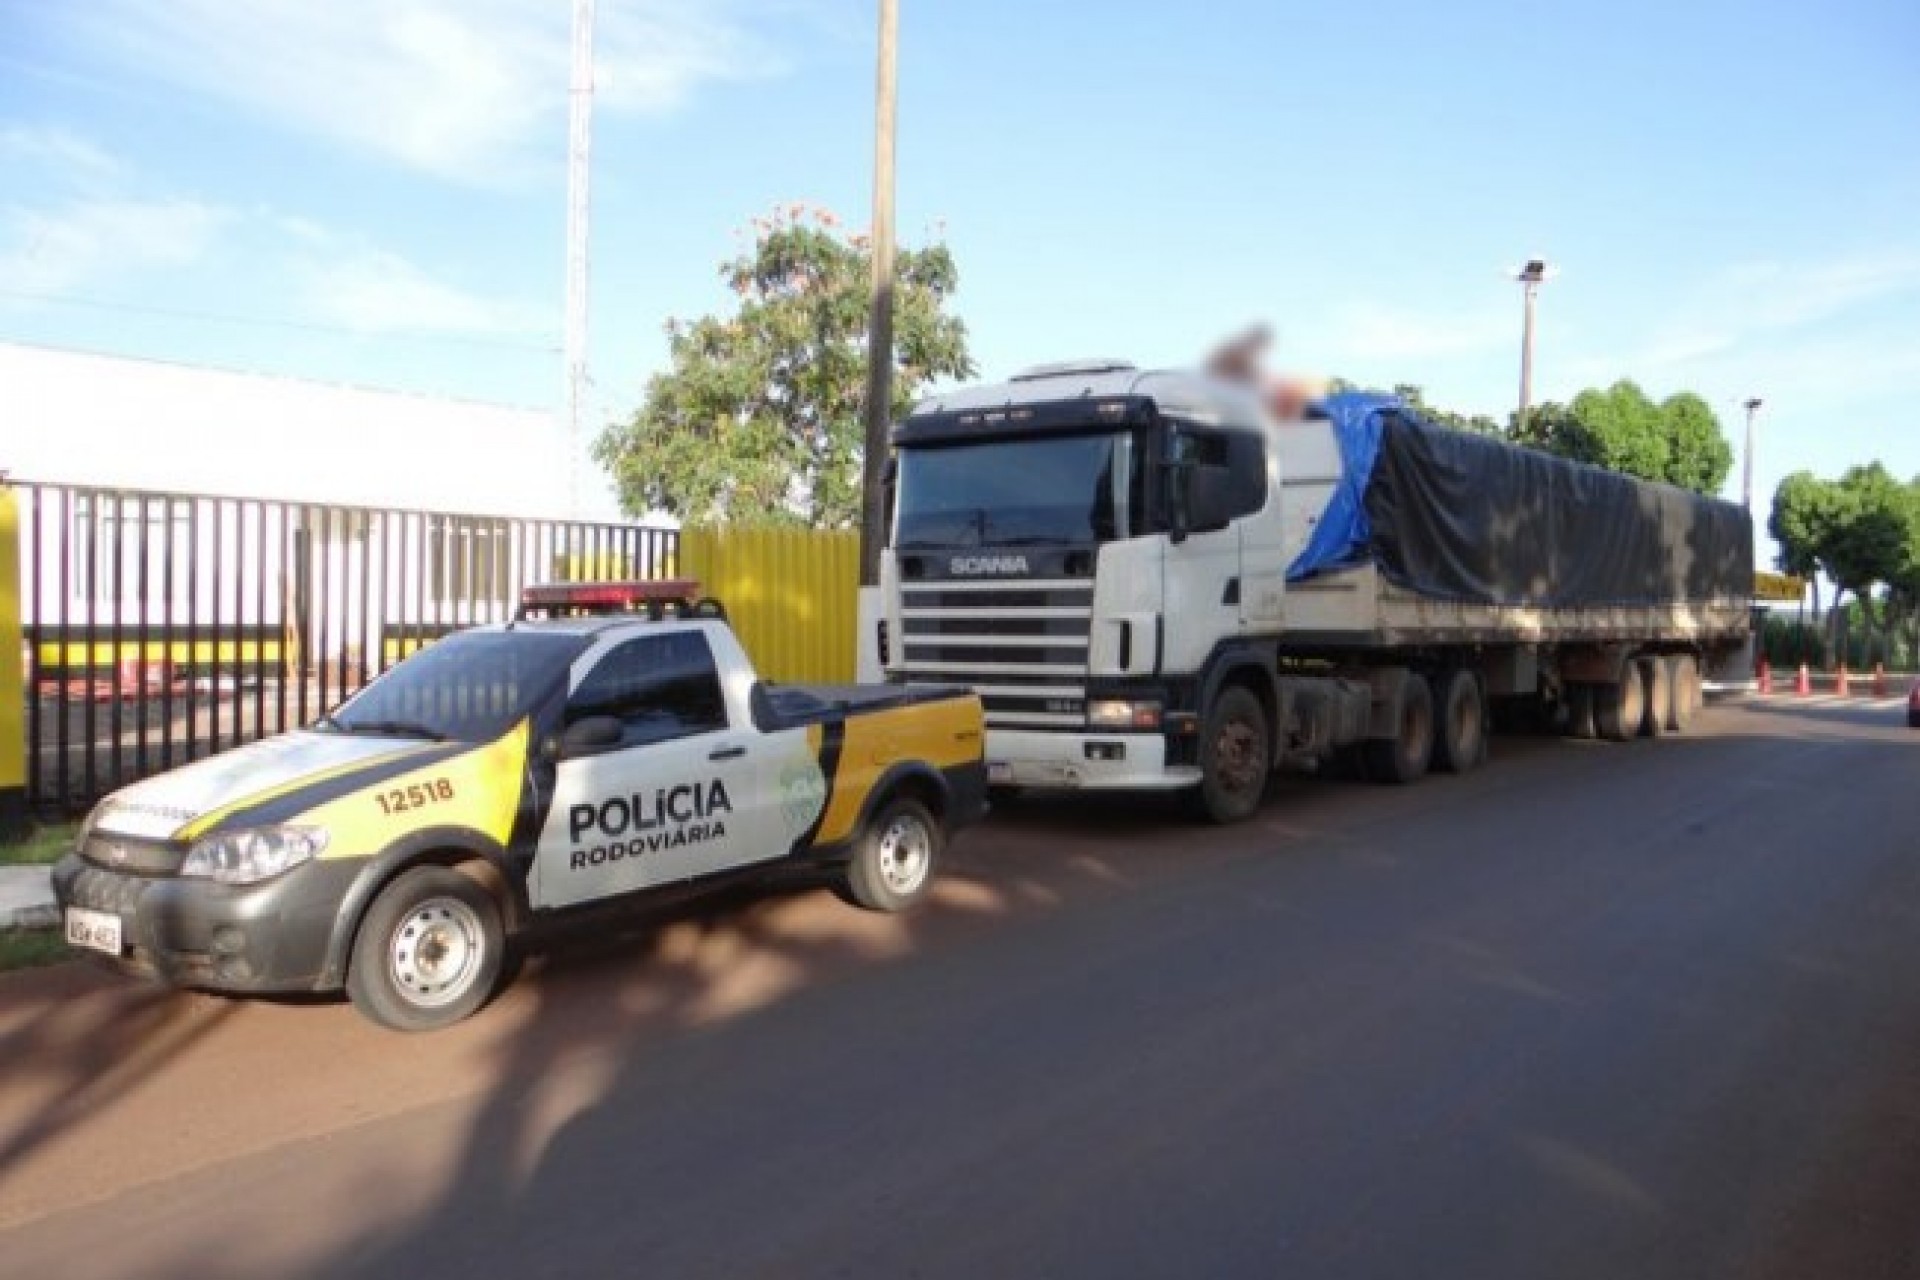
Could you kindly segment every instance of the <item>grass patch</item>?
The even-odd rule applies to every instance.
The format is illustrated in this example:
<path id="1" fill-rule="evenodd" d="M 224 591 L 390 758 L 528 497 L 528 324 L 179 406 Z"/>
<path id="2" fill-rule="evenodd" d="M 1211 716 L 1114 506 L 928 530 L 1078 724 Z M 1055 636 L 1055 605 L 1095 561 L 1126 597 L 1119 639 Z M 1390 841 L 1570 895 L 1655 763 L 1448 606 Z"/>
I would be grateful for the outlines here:
<path id="1" fill-rule="evenodd" d="M 73 954 L 58 929 L 0 930 L 0 972 L 51 965 L 72 958 Z"/>
<path id="2" fill-rule="evenodd" d="M 71 849 L 78 827 L 76 822 L 35 826 L 24 840 L 0 842 L 0 865 L 42 865 L 52 863 Z"/>

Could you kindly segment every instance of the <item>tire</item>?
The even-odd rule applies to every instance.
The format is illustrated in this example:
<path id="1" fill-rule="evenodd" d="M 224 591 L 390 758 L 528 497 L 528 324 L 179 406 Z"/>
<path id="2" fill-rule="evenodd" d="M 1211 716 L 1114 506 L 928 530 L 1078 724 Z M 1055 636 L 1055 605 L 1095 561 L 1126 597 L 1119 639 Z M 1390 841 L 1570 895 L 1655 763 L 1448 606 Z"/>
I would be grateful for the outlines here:
<path id="1" fill-rule="evenodd" d="M 1488 729 L 1485 704 L 1477 674 L 1464 669 L 1453 669 L 1441 676 L 1440 714 L 1433 754 L 1433 767 L 1449 773 L 1464 773 L 1478 766 L 1486 756 Z"/>
<path id="2" fill-rule="evenodd" d="M 1252 691 L 1242 686 L 1230 686 L 1219 693 L 1202 726 L 1199 751 L 1202 779 L 1192 798 L 1199 814 L 1208 821 L 1224 826 L 1251 818 L 1261 805 L 1271 771 L 1271 733 L 1264 707 Z"/>
<path id="3" fill-rule="evenodd" d="M 1666 727 L 1673 732 L 1685 732 L 1700 706 L 1701 684 L 1697 661 L 1691 656 L 1684 655 L 1667 659 L 1670 669 L 1669 679 L 1672 690 L 1672 697 Z"/>
<path id="4" fill-rule="evenodd" d="M 1566 686 L 1566 704 L 1568 715 L 1565 733 L 1568 737 L 1584 740 L 1594 739 L 1597 735 L 1595 720 L 1595 687 L 1586 683 L 1572 683 Z"/>
<path id="5" fill-rule="evenodd" d="M 1641 665 L 1635 661 L 1629 661 L 1622 665 L 1620 681 L 1593 685 L 1595 729 L 1599 736 L 1609 741 L 1626 742 L 1637 736 L 1645 714 L 1646 700 Z"/>
<path id="6" fill-rule="evenodd" d="M 845 894 L 856 904 L 872 911 L 899 912 L 917 904 L 928 893 L 944 843 L 944 827 L 923 802 L 908 796 L 897 796 L 879 807 L 864 826 L 845 870 Z"/>
<path id="7" fill-rule="evenodd" d="M 1403 785 L 1416 781 L 1427 773 L 1434 753 L 1434 715 L 1432 691 L 1425 677 L 1413 673 L 1402 685 L 1394 717 L 1397 730 L 1394 738 L 1367 741 L 1366 758 L 1369 776 L 1379 782 Z"/>
<path id="8" fill-rule="evenodd" d="M 479 1009 L 492 994 L 501 973 L 506 947 L 499 903 L 482 884 L 454 869 L 423 865 L 402 873 L 381 890 L 360 921 L 350 958 L 346 986 L 351 1001 L 365 1017 L 390 1029 L 408 1032 L 432 1030 L 456 1023 Z"/>
<path id="9" fill-rule="evenodd" d="M 1658 737 L 1665 733 L 1673 713 L 1675 694 L 1671 666 L 1665 658 L 1656 656 L 1639 660 L 1645 692 L 1645 705 L 1639 732 L 1641 736 Z"/>

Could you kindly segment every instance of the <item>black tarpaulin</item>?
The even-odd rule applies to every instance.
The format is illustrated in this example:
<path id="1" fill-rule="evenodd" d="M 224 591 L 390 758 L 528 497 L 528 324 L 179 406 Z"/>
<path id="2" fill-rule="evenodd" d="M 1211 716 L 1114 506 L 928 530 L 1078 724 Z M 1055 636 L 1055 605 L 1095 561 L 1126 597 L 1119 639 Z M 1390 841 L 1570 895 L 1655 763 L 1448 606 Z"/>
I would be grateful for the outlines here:
<path id="1" fill-rule="evenodd" d="M 1651 483 L 1481 436 L 1430 426 L 1395 407 L 1378 407 L 1379 441 L 1364 490 L 1366 551 L 1390 581 L 1429 596 L 1474 603 L 1565 607 L 1747 601 L 1753 590 L 1751 522 L 1744 508 L 1667 485 Z"/>

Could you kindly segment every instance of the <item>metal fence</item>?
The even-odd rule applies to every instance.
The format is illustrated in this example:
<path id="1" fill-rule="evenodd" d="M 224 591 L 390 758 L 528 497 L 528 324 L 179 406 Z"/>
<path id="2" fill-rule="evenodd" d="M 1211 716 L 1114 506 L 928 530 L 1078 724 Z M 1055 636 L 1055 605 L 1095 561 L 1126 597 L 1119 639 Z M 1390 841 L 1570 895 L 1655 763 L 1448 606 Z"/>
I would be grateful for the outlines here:
<path id="1" fill-rule="evenodd" d="M 674 531 L 643 527 L 101 488 L 16 481 L 27 696 L 27 790 L 35 808 L 73 812 L 124 783 L 310 721 L 408 653 L 458 627 L 507 619 L 528 582 L 667 576 L 674 571 L 679 539 Z"/>

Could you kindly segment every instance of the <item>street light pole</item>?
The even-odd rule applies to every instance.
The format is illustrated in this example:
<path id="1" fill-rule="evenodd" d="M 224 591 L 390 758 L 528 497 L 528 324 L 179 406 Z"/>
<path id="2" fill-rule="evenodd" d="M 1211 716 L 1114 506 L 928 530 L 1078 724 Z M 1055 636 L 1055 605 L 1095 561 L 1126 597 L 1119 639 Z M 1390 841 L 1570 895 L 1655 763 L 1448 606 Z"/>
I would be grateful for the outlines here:
<path id="1" fill-rule="evenodd" d="M 1523 284 L 1523 328 L 1518 409 L 1515 420 L 1515 434 L 1523 439 L 1532 395 L 1532 372 L 1537 294 L 1540 285 L 1549 275 L 1548 265 L 1542 258 L 1532 258 L 1514 272 L 1514 279 Z"/>
<path id="2" fill-rule="evenodd" d="M 867 587 L 877 586 L 885 525 L 884 470 L 888 451 L 893 385 L 893 311 L 895 284 L 894 179 L 896 98 L 897 0 L 880 0 L 876 87 L 871 290 L 867 351 L 868 361 L 863 462 L 860 584 Z"/>
<path id="3" fill-rule="evenodd" d="M 1756 439 L 1756 414 L 1763 404 L 1762 398 L 1752 397 L 1743 402 L 1746 413 L 1746 425 L 1743 458 L 1743 475 L 1742 484 L 1743 504 L 1751 513 L 1753 506 L 1753 467 Z"/>

